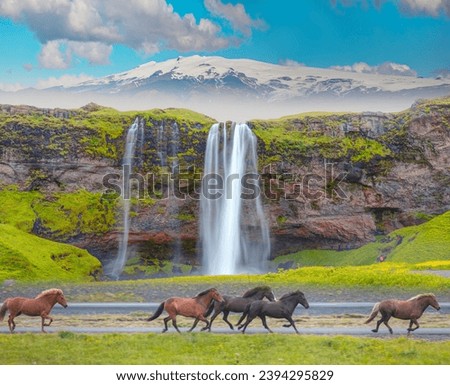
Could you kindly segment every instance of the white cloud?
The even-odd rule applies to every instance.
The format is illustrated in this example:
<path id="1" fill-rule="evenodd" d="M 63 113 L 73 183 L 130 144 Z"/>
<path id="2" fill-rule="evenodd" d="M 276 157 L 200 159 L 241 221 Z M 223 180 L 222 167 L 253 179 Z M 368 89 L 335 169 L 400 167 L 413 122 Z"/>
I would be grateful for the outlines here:
<path id="1" fill-rule="evenodd" d="M 417 76 L 417 73 L 407 65 L 389 62 L 386 62 L 376 66 L 371 66 L 364 62 L 357 62 L 352 65 L 340 66 L 332 66 L 331 68 L 333 69 L 350 72 L 363 73 L 367 73 L 388 75 L 407 76 Z"/>
<path id="2" fill-rule="evenodd" d="M 212 51 L 236 45 L 239 41 L 236 37 L 225 37 L 219 24 L 208 19 L 197 19 L 190 13 L 180 16 L 166 0 L 85 0 L 48 0 L 41 2 L 34 0 L 1 0 L 0 5 L 0 17 L 6 17 L 25 24 L 32 30 L 43 45 L 39 58 L 40 65 L 46 68 L 63 69 L 69 67 L 73 55 L 85 58 L 92 64 L 106 64 L 114 44 L 121 44 L 148 54 L 154 54 L 163 49 L 171 49 L 184 52 L 195 51 Z M 242 5 L 223 4 L 216 0 L 205 0 L 211 8 L 213 14 L 229 21 L 233 27 L 245 36 L 251 34 L 251 28 L 259 28 L 263 23 L 259 20 L 254 20 L 249 17 Z"/>
<path id="3" fill-rule="evenodd" d="M 229 22 L 234 30 L 239 32 L 246 36 L 251 36 L 253 28 L 262 29 L 267 27 L 264 21 L 260 19 L 252 19 L 247 13 L 244 6 L 239 3 L 235 5 L 229 3 L 225 4 L 218 0 L 204 0 L 205 8 L 214 15 L 225 19 Z"/>
<path id="4" fill-rule="evenodd" d="M 99 42 L 80 42 L 72 41 L 68 43 L 68 49 L 71 54 L 84 58 L 88 60 L 90 64 L 109 64 L 109 57 L 112 51 L 112 46 Z"/>
<path id="5" fill-rule="evenodd" d="M 405 12 L 413 14 L 425 14 L 436 17 L 443 11 L 447 16 L 450 16 L 450 0 L 400 0 L 399 3 L 400 9 Z"/>
<path id="6" fill-rule="evenodd" d="M 279 64 L 281 65 L 293 67 L 304 67 L 305 65 L 304 63 L 300 62 L 290 59 L 281 60 Z"/>
<path id="7" fill-rule="evenodd" d="M 378 7 L 387 2 L 392 2 L 396 4 L 401 12 L 413 15 L 428 15 L 433 17 L 437 17 L 444 13 L 448 17 L 450 17 L 450 0 L 371 0 Z M 344 6 L 353 6 L 356 4 L 361 4 L 366 7 L 368 6 L 369 0 L 331 0 L 332 5 L 336 7 L 336 3 L 340 3 Z"/>
<path id="8" fill-rule="evenodd" d="M 65 87 L 72 86 L 80 83 L 86 81 L 94 79 L 94 77 L 83 74 L 78 75 L 64 75 L 60 77 L 51 77 L 47 79 L 42 79 L 37 82 L 36 88 L 41 89 L 60 86 Z"/>
<path id="9" fill-rule="evenodd" d="M 97 42 L 83 42 L 60 40 L 53 40 L 46 43 L 43 47 L 38 58 L 40 66 L 47 69 L 66 69 L 70 67 L 74 56 L 87 59 L 90 64 L 107 64 L 109 61 L 109 57 L 112 51 L 112 46 Z"/>
<path id="10" fill-rule="evenodd" d="M 38 58 L 40 66 L 44 68 L 51 69 L 65 69 L 69 67 L 71 60 L 70 56 L 68 52 L 62 52 L 62 46 L 63 42 L 59 40 L 54 40 L 46 43 L 43 47 L 40 53 Z"/>
<path id="11" fill-rule="evenodd" d="M 1 83 L 0 81 L 0 91 L 11 92 L 13 92 L 18 91 L 25 88 L 22 84 L 18 83 Z"/>

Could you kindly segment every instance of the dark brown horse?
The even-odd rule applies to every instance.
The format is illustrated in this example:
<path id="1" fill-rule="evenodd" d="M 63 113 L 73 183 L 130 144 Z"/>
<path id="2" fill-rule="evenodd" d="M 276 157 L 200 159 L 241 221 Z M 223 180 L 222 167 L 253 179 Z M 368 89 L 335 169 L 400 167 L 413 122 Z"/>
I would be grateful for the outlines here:
<path id="1" fill-rule="evenodd" d="M 381 315 L 381 319 L 377 321 L 376 328 L 371 331 L 378 332 L 379 326 L 383 323 L 385 324 L 391 334 L 393 334 L 393 330 L 388 324 L 389 319 L 392 317 L 411 321 L 407 330 L 409 335 L 413 331 L 419 328 L 419 324 L 417 321 L 422 315 L 428 306 L 431 306 L 437 310 L 440 311 L 440 306 L 434 294 L 420 294 L 405 301 L 399 300 L 385 300 L 375 304 L 369 317 L 365 323 L 366 324 L 370 323 L 375 318 L 380 311 Z M 416 327 L 412 328 L 413 323 Z"/>
<path id="2" fill-rule="evenodd" d="M 33 299 L 21 297 L 6 298 L 0 310 L 0 321 L 2 321 L 7 311 L 9 311 L 8 325 L 12 334 L 16 326 L 14 318 L 22 314 L 30 316 L 39 316 L 42 318 L 41 329 L 45 334 L 44 326 L 49 326 L 53 322 L 53 318 L 49 316 L 52 309 L 57 302 L 65 308 L 68 306 L 62 290 L 58 289 L 47 289 Z M 46 319 L 50 321 L 46 325 L 45 321 Z"/>
<path id="3" fill-rule="evenodd" d="M 237 296 L 236 297 L 230 296 L 223 296 L 224 302 L 218 302 L 214 301 L 204 316 L 208 317 L 214 309 L 214 313 L 210 320 L 209 327 L 205 327 L 201 330 L 211 330 L 212 323 L 219 314 L 223 312 L 223 319 L 233 331 L 233 325 L 228 320 L 229 312 L 240 313 L 244 312 L 248 304 L 254 301 L 266 298 L 271 302 L 275 301 L 275 296 L 271 288 L 267 286 L 260 286 L 246 291 L 241 297 Z"/>
<path id="4" fill-rule="evenodd" d="M 165 327 L 162 332 L 166 332 L 168 329 L 168 321 L 171 320 L 174 327 L 180 333 L 176 321 L 176 316 L 179 315 L 187 317 L 195 318 L 194 324 L 189 331 L 192 331 L 200 320 L 206 323 L 206 327 L 209 327 L 209 322 L 204 315 L 206 311 L 211 304 L 213 300 L 219 302 L 223 302 L 223 299 L 219 292 L 215 288 L 211 288 L 200 293 L 192 298 L 176 297 L 172 297 L 161 303 L 156 312 L 146 321 L 151 321 L 159 317 L 164 309 L 169 314 L 164 320 Z"/>
<path id="5" fill-rule="evenodd" d="M 277 302 L 269 302 L 261 300 L 252 302 L 247 307 L 237 324 L 244 334 L 247 327 L 254 318 L 259 317 L 261 320 L 263 325 L 268 331 L 272 333 L 271 329 L 268 326 L 266 320 L 266 316 L 280 319 L 281 318 L 287 319 L 296 332 L 299 333 L 292 318 L 292 315 L 297 305 L 301 304 L 304 308 L 308 309 L 309 305 L 304 295 L 300 290 L 283 295 Z M 245 324 L 240 325 L 245 318 L 247 317 Z"/>

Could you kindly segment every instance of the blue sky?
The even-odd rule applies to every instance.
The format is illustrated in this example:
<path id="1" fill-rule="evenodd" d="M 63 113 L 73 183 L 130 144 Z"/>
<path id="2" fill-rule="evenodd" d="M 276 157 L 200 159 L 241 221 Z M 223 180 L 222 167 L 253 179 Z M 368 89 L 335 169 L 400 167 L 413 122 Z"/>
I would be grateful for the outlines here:
<path id="1" fill-rule="evenodd" d="M 339 67 L 347 70 L 388 73 L 392 72 L 429 77 L 450 72 L 450 0 L 249 0 L 245 1 L 219 0 L 49 0 L 42 2 L 31 0 L 1 0 L 0 5 L 0 89 L 11 90 L 29 86 L 45 86 L 102 76 L 130 69 L 150 60 L 161 61 L 181 55 L 216 55 L 232 58 L 248 58 L 275 63 L 297 62 L 316 67 Z"/>

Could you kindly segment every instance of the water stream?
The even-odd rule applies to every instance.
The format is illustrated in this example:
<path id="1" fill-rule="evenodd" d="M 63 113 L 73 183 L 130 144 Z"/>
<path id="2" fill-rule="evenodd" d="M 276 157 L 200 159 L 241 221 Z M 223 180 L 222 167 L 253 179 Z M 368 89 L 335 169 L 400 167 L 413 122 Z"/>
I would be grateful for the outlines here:
<path id="1" fill-rule="evenodd" d="M 123 182 L 121 198 L 123 225 L 122 235 L 119 241 L 119 247 L 117 257 L 113 263 L 111 271 L 109 275 L 117 280 L 122 272 L 128 258 L 128 243 L 130 227 L 130 205 L 131 193 L 130 176 L 132 173 L 132 169 L 136 162 L 136 150 L 137 144 L 140 140 L 142 147 L 143 137 L 143 122 L 138 116 L 130 127 L 129 127 L 126 138 L 125 150 L 122 163 L 123 169 Z"/>

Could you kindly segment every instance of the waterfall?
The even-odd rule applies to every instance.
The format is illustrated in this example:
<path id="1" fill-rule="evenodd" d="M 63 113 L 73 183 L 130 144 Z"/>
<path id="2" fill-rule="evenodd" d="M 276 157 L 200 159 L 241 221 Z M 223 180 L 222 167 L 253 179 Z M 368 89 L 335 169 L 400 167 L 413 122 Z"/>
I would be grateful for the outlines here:
<path id="1" fill-rule="evenodd" d="M 160 166 L 164 168 L 167 164 L 167 149 L 165 141 L 165 131 L 164 122 L 162 123 L 157 128 L 157 152 L 159 160 Z"/>
<path id="2" fill-rule="evenodd" d="M 133 123 L 129 128 L 126 137 L 125 150 L 122 163 L 123 169 L 123 182 L 121 198 L 122 207 L 123 229 L 122 236 L 119 242 L 119 248 L 117 257 L 112 266 L 112 269 L 110 275 L 115 278 L 118 279 L 122 272 L 128 258 L 128 244 L 130 224 L 129 214 L 130 212 L 130 203 L 131 193 L 130 176 L 132 173 L 132 169 L 135 164 L 136 146 L 139 141 L 142 147 L 143 143 L 143 122 L 137 117 Z"/>
<path id="3" fill-rule="evenodd" d="M 171 132 L 169 144 L 169 154 L 171 158 L 171 162 L 170 166 L 171 172 L 170 184 L 169 192 L 171 192 L 171 197 L 169 193 L 169 211 L 173 217 L 172 221 L 175 229 L 175 238 L 172 247 L 172 258 L 174 262 L 179 263 L 182 255 L 182 248 L 180 234 L 181 221 L 178 219 L 179 211 L 179 204 L 176 191 L 174 190 L 178 188 L 175 183 L 175 179 L 179 173 L 179 162 L 178 157 L 180 137 L 180 131 L 177 122 L 173 122 L 171 128 Z"/>
<path id="4" fill-rule="evenodd" d="M 200 207 L 200 234 L 203 256 L 203 266 L 206 274 L 234 274 L 264 271 L 270 254 L 270 239 L 268 226 L 266 222 L 261 201 L 258 179 L 256 140 L 255 136 L 246 124 L 233 124 L 228 131 L 226 124 L 214 124 L 211 128 L 207 141 Z"/>
<path id="5" fill-rule="evenodd" d="M 179 146 L 180 136 L 180 131 L 177 123 L 175 121 L 172 125 L 171 136 L 169 144 L 170 152 L 170 156 L 172 157 L 171 168 L 171 172 L 173 175 L 177 173 L 178 173 L 178 168 L 179 164 L 178 157 Z"/>

